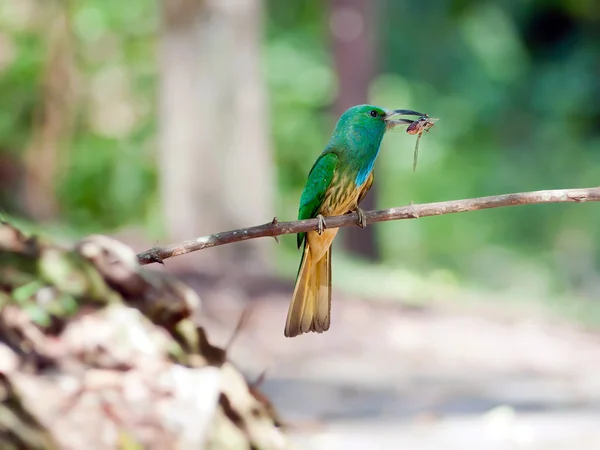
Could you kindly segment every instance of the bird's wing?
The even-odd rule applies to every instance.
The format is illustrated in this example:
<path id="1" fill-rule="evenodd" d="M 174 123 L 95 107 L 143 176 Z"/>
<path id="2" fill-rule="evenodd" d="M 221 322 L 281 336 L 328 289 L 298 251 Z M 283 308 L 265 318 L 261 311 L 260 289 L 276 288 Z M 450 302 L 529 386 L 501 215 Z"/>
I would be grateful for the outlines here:
<path id="1" fill-rule="evenodd" d="M 299 209 L 298 220 L 303 220 L 316 217 L 317 214 L 327 190 L 333 178 L 338 161 L 338 155 L 334 153 L 323 153 L 317 160 L 309 173 L 308 178 L 301 196 Z M 306 233 L 302 232 L 297 234 L 297 239 L 298 247 L 300 247 L 305 237 Z"/>

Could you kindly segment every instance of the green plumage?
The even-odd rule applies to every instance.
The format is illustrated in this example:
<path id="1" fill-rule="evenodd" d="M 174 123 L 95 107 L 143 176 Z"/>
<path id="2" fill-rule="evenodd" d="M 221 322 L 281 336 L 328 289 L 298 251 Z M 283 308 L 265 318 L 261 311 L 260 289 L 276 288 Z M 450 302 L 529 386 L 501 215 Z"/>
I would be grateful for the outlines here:
<path id="1" fill-rule="evenodd" d="M 316 217 L 323 200 L 333 178 L 339 159 L 337 154 L 333 152 L 324 152 L 317 160 L 309 173 L 309 177 L 301 196 L 298 219 L 303 220 Z M 299 248 L 305 237 L 306 233 L 302 232 L 297 234 L 297 242 Z"/>
<path id="2" fill-rule="evenodd" d="M 369 105 L 361 105 L 350 108 L 342 114 L 326 147 L 311 169 L 300 200 L 298 219 L 302 220 L 322 216 L 340 215 L 352 211 L 360 211 L 358 205 L 373 184 L 373 168 L 385 132 L 392 124 L 403 123 L 411 123 L 411 121 L 389 121 L 389 118 L 401 112 L 388 111 L 378 107 Z M 300 266 L 286 324 L 285 335 L 291 337 L 310 331 L 323 332 L 329 328 L 330 320 L 331 286 L 331 245 L 338 229 L 326 229 L 322 234 L 312 231 L 308 233 L 298 233 L 297 240 L 298 248 L 304 243 L 303 257 Z M 413 111 L 400 111 L 406 114 L 423 115 Z"/>
<path id="3" fill-rule="evenodd" d="M 307 182 L 301 196 L 298 219 L 302 220 L 316 217 L 329 188 L 344 188 L 358 190 L 367 179 L 373 168 L 386 127 L 385 119 L 386 111 L 380 108 L 368 105 L 360 105 L 347 110 L 340 118 L 330 140 L 326 147 L 313 166 L 309 173 Z M 305 237 L 305 233 L 299 233 L 297 239 L 299 248 Z M 337 181 L 343 185 L 330 186 L 335 174 L 337 174 Z M 336 204 L 328 205 L 331 209 L 335 209 Z M 374 118 L 371 114 L 372 110 L 377 114 Z"/>

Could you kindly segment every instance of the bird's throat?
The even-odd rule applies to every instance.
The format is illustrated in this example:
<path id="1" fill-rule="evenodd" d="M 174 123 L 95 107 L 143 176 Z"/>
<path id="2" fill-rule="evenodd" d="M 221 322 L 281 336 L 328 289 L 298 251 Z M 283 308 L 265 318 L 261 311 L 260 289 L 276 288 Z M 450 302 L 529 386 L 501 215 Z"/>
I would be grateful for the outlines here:
<path id="1" fill-rule="evenodd" d="M 366 154 L 363 159 L 362 164 L 359 168 L 355 179 L 355 183 L 357 187 L 362 186 L 367 180 L 373 169 L 375 161 L 379 153 L 380 147 L 379 145 L 374 153 L 373 151 L 372 154 Z"/>

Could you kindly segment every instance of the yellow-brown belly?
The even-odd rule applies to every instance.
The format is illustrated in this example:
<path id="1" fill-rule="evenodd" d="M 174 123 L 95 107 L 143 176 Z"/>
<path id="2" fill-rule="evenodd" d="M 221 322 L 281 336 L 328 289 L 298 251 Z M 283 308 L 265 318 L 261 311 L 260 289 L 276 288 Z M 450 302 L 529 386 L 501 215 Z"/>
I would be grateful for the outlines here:
<path id="1" fill-rule="evenodd" d="M 359 200 L 362 194 L 371 187 L 373 179 L 372 172 L 366 182 L 361 186 L 357 187 L 352 183 L 341 183 L 334 177 L 330 187 L 326 193 L 318 213 L 325 217 L 332 216 L 341 215 L 356 209 Z M 312 255 L 314 261 L 319 261 L 325 254 L 331 245 L 339 229 L 334 229 L 326 230 L 320 235 L 315 231 L 307 232 L 307 241 L 310 247 Z"/>

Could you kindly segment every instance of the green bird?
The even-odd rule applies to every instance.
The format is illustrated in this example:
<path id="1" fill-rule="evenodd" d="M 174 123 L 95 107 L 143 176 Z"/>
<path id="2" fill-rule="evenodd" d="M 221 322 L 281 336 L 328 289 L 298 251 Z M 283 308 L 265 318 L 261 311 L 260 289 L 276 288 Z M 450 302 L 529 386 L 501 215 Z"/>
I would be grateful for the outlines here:
<path id="1" fill-rule="evenodd" d="M 284 333 L 286 337 L 294 337 L 303 333 L 312 332 L 322 333 L 330 328 L 331 296 L 331 245 L 339 229 L 325 229 L 324 217 L 357 212 L 359 226 L 363 229 L 366 225 L 364 213 L 358 206 L 374 182 L 373 167 L 379 152 L 382 139 L 387 130 L 398 124 L 412 124 L 411 120 L 394 118 L 399 115 L 426 116 L 421 113 L 410 110 L 388 110 L 370 105 L 358 105 L 349 109 L 342 114 L 327 145 L 310 170 L 300 201 L 298 219 L 319 218 L 319 230 L 297 234 L 298 249 L 304 243 L 303 253 L 287 318 Z"/>

